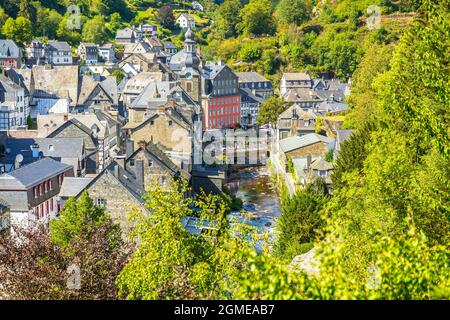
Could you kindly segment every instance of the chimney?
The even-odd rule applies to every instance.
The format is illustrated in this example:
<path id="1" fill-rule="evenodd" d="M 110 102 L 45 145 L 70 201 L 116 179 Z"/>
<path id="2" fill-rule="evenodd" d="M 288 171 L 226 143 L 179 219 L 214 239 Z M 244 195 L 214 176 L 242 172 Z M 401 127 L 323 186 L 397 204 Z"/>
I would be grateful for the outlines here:
<path id="1" fill-rule="evenodd" d="M 139 148 L 146 148 L 146 142 L 144 141 L 140 141 L 138 144 Z"/>
<path id="2" fill-rule="evenodd" d="M 125 156 L 119 156 L 121 157 L 117 157 L 115 160 L 117 164 L 121 166 L 121 167 L 125 169 L 125 160 L 126 162 Z"/>
<path id="3" fill-rule="evenodd" d="M 311 155 L 308 155 L 307 158 L 307 171 L 310 171 L 310 167 L 311 165 L 312 159 Z"/>
<path id="4" fill-rule="evenodd" d="M 68 114 L 64 114 L 64 121 L 68 121 Z"/>
<path id="5" fill-rule="evenodd" d="M 127 140 L 126 143 L 126 158 L 129 158 L 134 152 L 134 141 L 130 140 Z"/>
<path id="6" fill-rule="evenodd" d="M 114 175 L 118 180 L 119 178 L 119 166 L 117 163 L 116 166 L 114 168 Z"/>
<path id="7" fill-rule="evenodd" d="M 136 178 L 139 185 L 144 186 L 144 169 L 143 160 L 139 160 L 141 159 L 137 160 L 136 161 Z"/>
<path id="8" fill-rule="evenodd" d="M 32 154 L 33 158 L 39 158 L 41 156 L 40 152 L 40 148 L 38 144 L 36 143 L 34 143 L 31 147 Z"/>

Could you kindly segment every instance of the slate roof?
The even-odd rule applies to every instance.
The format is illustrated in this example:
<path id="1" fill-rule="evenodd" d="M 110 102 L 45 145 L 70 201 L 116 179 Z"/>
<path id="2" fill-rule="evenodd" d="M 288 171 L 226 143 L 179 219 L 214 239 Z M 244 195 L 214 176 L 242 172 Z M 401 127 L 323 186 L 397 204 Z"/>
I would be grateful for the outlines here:
<path id="1" fill-rule="evenodd" d="M 207 79 L 213 80 L 223 69 L 227 67 L 225 64 L 211 64 L 209 63 L 205 65 L 202 70 L 202 77 L 206 78 Z"/>
<path id="2" fill-rule="evenodd" d="M 167 49 L 177 49 L 176 45 L 173 42 L 169 41 L 164 41 L 163 44 L 164 48 Z"/>
<path id="3" fill-rule="evenodd" d="M 65 198 L 74 197 L 81 193 L 86 187 L 93 179 L 94 178 L 76 177 L 65 177 L 63 181 L 63 183 L 60 190 L 59 196 Z"/>
<path id="4" fill-rule="evenodd" d="M 334 166 L 333 163 L 323 160 L 325 159 L 320 158 L 311 162 L 311 164 L 310 168 L 313 170 L 324 170 L 329 171 L 327 170 L 332 170 Z"/>
<path id="5" fill-rule="evenodd" d="M 85 186 L 85 188 L 79 191 L 75 197 L 78 197 L 84 189 L 89 189 L 89 187 L 96 183 L 103 175 L 108 174 L 117 179 L 123 187 L 141 203 L 145 203 L 143 196 L 146 192 L 144 186 L 140 185 L 133 173 L 130 172 L 121 167 L 117 162 L 113 161 L 112 163 L 93 179 Z M 117 178 L 114 173 L 117 166 L 118 173 Z"/>
<path id="6" fill-rule="evenodd" d="M 10 173 L 0 175 L 0 190 L 26 190 L 33 186 L 49 179 L 72 168 L 73 167 L 49 158 L 44 158 L 27 165 L 23 166 L 16 170 Z"/>
<path id="7" fill-rule="evenodd" d="M 278 118 L 279 120 L 284 119 L 292 119 L 293 117 L 294 110 L 299 119 L 308 120 L 312 120 L 317 118 L 316 114 L 310 109 L 304 110 L 303 110 L 299 105 L 295 104 L 293 105 L 283 112 L 282 112 Z"/>
<path id="8" fill-rule="evenodd" d="M 82 138 L 9 138 L 5 140 L 5 148 L 7 151 L 5 154 L 4 162 L 14 164 L 17 155 L 20 154 L 25 158 L 21 164 L 22 166 L 33 162 L 39 159 L 33 157 L 31 146 L 37 143 L 44 157 L 49 157 L 61 159 L 66 159 L 70 158 L 81 159 L 83 152 L 83 148 L 84 142 Z M 53 145 L 53 148 L 49 147 Z"/>
<path id="9" fill-rule="evenodd" d="M 321 102 L 325 99 L 324 98 L 318 95 L 318 93 L 313 90 L 309 88 L 292 88 L 287 90 L 287 91 L 283 96 L 283 97 L 285 101 L 290 103 L 303 102 L 307 102 L 314 101 Z"/>
<path id="10" fill-rule="evenodd" d="M 13 40 L 8 39 L 4 40 L 5 39 L 0 39 L 0 58 L 4 57 L 15 58 L 19 58 L 21 54 L 20 53 L 20 49 Z"/>
<path id="11" fill-rule="evenodd" d="M 245 102 L 246 99 L 249 99 L 256 103 L 262 104 L 265 100 L 264 98 L 258 95 L 255 95 L 251 89 L 247 88 L 239 88 L 239 91 L 241 95 L 246 97 L 243 97 L 242 102 Z"/>
<path id="12" fill-rule="evenodd" d="M 280 146 L 283 152 L 287 152 L 301 148 L 318 142 L 324 142 L 328 144 L 332 143 L 335 141 L 325 136 L 314 133 L 310 133 L 303 136 L 294 136 L 286 138 L 280 141 Z"/>
<path id="13" fill-rule="evenodd" d="M 288 81 L 310 81 L 311 79 L 311 77 L 306 73 L 283 73 L 283 75 L 282 77 Z"/>
<path id="14" fill-rule="evenodd" d="M 268 82 L 270 81 L 263 76 L 256 72 L 235 72 L 239 79 L 239 83 L 245 83 L 264 82 Z"/>
<path id="15" fill-rule="evenodd" d="M 59 41 L 49 41 L 47 44 L 48 47 L 53 50 L 60 51 L 72 51 L 71 47 L 70 46 L 67 42 Z"/>

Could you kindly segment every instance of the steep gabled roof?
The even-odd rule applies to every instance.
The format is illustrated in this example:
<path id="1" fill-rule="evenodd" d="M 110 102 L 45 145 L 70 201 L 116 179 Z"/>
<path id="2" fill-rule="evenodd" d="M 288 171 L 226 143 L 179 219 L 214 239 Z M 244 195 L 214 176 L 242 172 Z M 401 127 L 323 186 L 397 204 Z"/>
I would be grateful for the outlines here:
<path id="1" fill-rule="evenodd" d="M 325 136 L 320 135 L 315 133 L 311 133 L 303 136 L 294 136 L 286 138 L 280 141 L 280 146 L 283 152 L 287 152 L 320 142 L 324 142 L 328 144 L 333 142 L 334 140 Z"/>
<path id="2" fill-rule="evenodd" d="M 7 174 L 0 175 L 0 190 L 26 190 L 30 187 L 45 181 L 52 177 L 62 173 L 73 167 L 49 158 L 43 158 L 37 161 L 21 167 Z"/>

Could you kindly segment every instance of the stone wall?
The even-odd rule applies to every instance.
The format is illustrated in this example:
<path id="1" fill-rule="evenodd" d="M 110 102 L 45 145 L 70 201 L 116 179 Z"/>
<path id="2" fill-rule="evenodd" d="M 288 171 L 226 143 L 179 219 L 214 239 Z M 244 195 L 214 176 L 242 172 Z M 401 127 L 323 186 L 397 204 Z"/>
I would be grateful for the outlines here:
<path id="1" fill-rule="evenodd" d="M 113 221 L 119 224 L 124 234 L 129 232 L 131 225 L 128 218 L 131 207 L 136 207 L 141 210 L 146 210 L 142 204 L 131 194 L 129 190 L 118 181 L 110 171 L 105 171 L 87 190 L 89 194 L 94 200 L 97 198 L 102 198 L 106 200 L 105 211 L 112 217 Z"/>
<path id="2" fill-rule="evenodd" d="M 149 121 L 146 125 L 132 132 L 131 137 L 134 142 L 134 148 L 138 150 L 140 141 L 151 142 L 162 147 L 163 150 L 172 151 L 181 154 L 191 154 L 192 150 L 192 145 L 191 138 L 188 131 L 164 114 L 160 114 L 153 122 Z M 172 124 L 168 124 L 170 120 Z"/>

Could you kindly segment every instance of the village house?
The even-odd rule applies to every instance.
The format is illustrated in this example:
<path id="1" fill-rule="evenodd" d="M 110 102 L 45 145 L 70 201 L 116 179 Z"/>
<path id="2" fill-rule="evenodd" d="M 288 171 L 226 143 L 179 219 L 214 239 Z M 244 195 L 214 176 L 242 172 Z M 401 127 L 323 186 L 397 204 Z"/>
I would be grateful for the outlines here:
<path id="1" fill-rule="evenodd" d="M 240 88 L 241 102 L 241 106 L 240 110 L 241 116 L 241 127 L 247 128 L 256 125 L 259 108 L 265 100 L 262 96 L 256 95 L 254 91 L 248 88 L 244 89 Z"/>
<path id="2" fill-rule="evenodd" d="M 66 201 L 71 197 L 75 197 L 81 193 L 94 178 L 88 177 L 66 177 L 63 181 L 60 191 L 58 195 L 59 201 L 62 209 Z"/>
<path id="3" fill-rule="evenodd" d="M 42 158 L 42 159 L 17 169 L 12 172 L 0 175 L 0 197 L 9 209 L 11 218 L 11 226 L 31 227 L 37 223 L 41 223 L 48 224 L 50 218 L 56 218 L 61 208 L 58 202 L 58 195 L 63 182 L 64 178 L 73 176 L 73 167 L 49 158 Z"/>
<path id="4" fill-rule="evenodd" d="M 309 156 L 305 157 L 297 158 L 292 159 L 293 164 L 294 168 L 294 174 L 298 183 L 304 187 L 309 183 L 311 183 L 318 178 L 322 178 L 327 186 L 329 192 L 331 193 L 332 189 L 332 182 L 331 177 L 334 167 L 333 163 L 329 162 L 325 160 L 321 157 L 314 157 Z"/>
<path id="5" fill-rule="evenodd" d="M 317 116 L 311 109 L 303 109 L 297 105 L 293 105 L 279 115 L 277 122 L 278 139 L 282 140 L 288 137 L 298 135 L 296 136 L 300 136 L 315 132 L 315 128 Z"/>
<path id="6" fill-rule="evenodd" d="M 139 41 L 139 42 L 132 43 L 128 43 L 123 45 L 124 47 L 123 53 L 124 57 L 127 57 L 132 54 L 144 54 L 150 52 L 151 52 L 151 48 L 149 44 L 148 43 L 143 41 Z M 149 57 L 151 57 L 152 58 L 153 57 L 149 55 Z"/>
<path id="7" fill-rule="evenodd" d="M 134 31 L 130 28 L 124 28 L 126 29 L 117 30 L 115 39 L 116 43 L 121 44 L 131 43 L 135 43 L 136 41 L 136 36 Z"/>
<path id="8" fill-rule="evenodd" d="M 131 124 L 139 124 L 161 108 L 169 103 L 176 105 L 178 110 L 183 110 L 184 113 L 190 113 L 190 117 L 195 121 L 194 117 L 199 113 L 199 107 L 193 99 L 179 86 L 178 82 L 172 81 L 163 81 L 151 80 L 143 89 L 139 89 L 141 92 L 136 96 L 132 98 L 131 104 L 127 104 L 127 112 L 128 119 Z"/>
<path id="9" fill-rule="evenodd" d="M 138 159 L 135 164 L 141 168 L 138 172 L 136 176 L 114 161 L 79 191 L 74 197 L 79 198 L 85 189 L 93 199 L 95 205 L 103 208 L 111 216 L 112 220 L 120 226 L 125 240 L 127 234 L 130 230 L 132 225 L 129 219 L 129 213 L 132 208 L 136 208 L 142 212 L 146 212 L 144 196 L 146 192 L 142 183 L 143 179 L 143 164 Z M 76 193 L 64 188 L 64 195 Z M 84 180 L 78 184 L 84 184 Z"/>
<path id="10" fill-rule="evenodd" d="M 22 86 L 18 84 L 3 74 L 0 74 L 0 130 L 20 129 L 27 128 L 27 119 L 30 114 L 29 92 Z"/>
<path id="11" fill-rule="evenodd" d="M 81 60 L 85 62 L 87 64 L 97 64 L 99 59 L 99 50 L 97 45 L 92 43 L 85 43 L 81 42 L 77 50 L 77 54 L 79 55 Z"/>
<path id="12" fill-rule="evenodd" d="M 32 119 L 36 119 L 38 114 L 44 115 L 50 113 L 66 113 L 77 106 L 79 90 L 79 73 L 78 66 L 73 65 L 67 66 L 54 66 L 47 65 L 43 66 L 33 66 L 31 75 L 32 81 L 28 82 L 30 86 L 29 89 L 33 94 L 32 98 L 33 104 L 30 111 Z"/>
<path id="13" fill-rule="evenodd" d="M 265 99 L 274 95 L 274 90 L 271 82 L 260 74 L 256 72 L 236 72 L 237 77 L 238 75 L 239 87 L 241 89 L 248 89 L 252 91 L 254 95 L 259 96 Z"/>
<path id="14" fill-rule="evenodd" d="M 73 65 L 72 49 L 67 42 L 57 41 L 50 41 L 44 46 L 46 63 L 53 65 Z"/>
<path id="15" fill-rule="evenodd" d="M 13 40 L 6 39 L 0 39 L 0 67 L 5 69 L 10 68 L 20 68 L 22 64 L 22 51 Z"/>
<path id="16" fill-rule="evenodd" d="M 122 100 L 126 106 L 131 106 L 136 98 L 141 95 L 145 88 L 152 82 L 157 81 L 161 81 L 165 78 L 163 73 L 157 71 L 155 72 L 142 72 L 130 78 L 126 83 L 123 89 L 122 94 Z"/>
<path id="17" fill-rule="evenodd" d="M 180 179 L 185 179 L 189 182 L 189 175 L 187 171 L 183 170 L 183 171 L 175 164 L 171 161 L 169 157 L 165 154 L 154 144 L 150 142 L 148 143 L 141 143 L 138 149 L 134 151 L 134 145 L 131 140 L 130 146 L 127 152 L 126 158 L 116 160 L 120 165 L 120 161 L 125 161 L 123 166 L 130 172 L 131 172 L 136 176 L 138 176 L 138 171 L 142 170 L 144 171 L 142 184 L 146 187 L 150 186 L 158 182 L 161 186 L 166 185 L 170 185 L 174 182 Z M 143 168 L 139 168 L 142 164 Z"/>
<path id="18" fill-rule="evenodd" d="M 163 46 L 162 42 L 158 39 L 156 32 L 153 32 L 153 33 L 151 37 L 147 37 L 143 40 L 150 46 L 150 51 L 153 52 L 158 53 L 162 51 L 164 47 Z"/>
<path id="19" fill-rule="evenodd" d="M 25 51 L 26 49 L 27 64 L 30 66 L 43 64 L 45 61 L 45 54 L 44 45 L 40 41 L 35 39 L 31 43 L 27 45 Z"/>
<path id="20" fill-rule="evenodd" d="M 98 48 L 99 60 L 104 62 L 108 64 L 113 64 L 116 62 L 115 47 L 114 45 L 110 43 L 106 43 Z"/>
<path id="21" fill-rule="evenodd" d="M 11 137 L 9 132 L 0 134 L 0 144 L 4 147 L 5 151 L 3 155 L 0 155 L 0 173 L 11 172 L 27 164 L 37 161 L 43 157 L 50 157 L 55 160 L 62 162 L 73 167 L 75 176 L 84 176 L 86 172 L 86 151 L 84 146 L 84 142 L 82 138 L 25 138 Z"/>
<path id="22" fill-rule="evenodd" d="M 117 30 L 115 39 L 116 43 L 120 44 L 133 43 L 141 41 L 144 37 L 144 33 L 149 32 L 144 30 L 143 26 L 137 26 L 139 27 L 131 26 L 133 27 L 128 27 L 123 29 Z"/>
<path id="23" fill-rule="evenodd" d="M 191 162 L 193 144 L 192 139 L 192 120 L 189 115 L 185 115 L 173 105 L 161 108 L 146 119 L 140 123 L 130 122 L 123 127 L 127 140 L 133 141 L 135 149 L 138 149 L 142 142 L 148 143 L 151 142 L 159 148 L 180 168 L 185 171 Z"/>
<path id="24" fill-rule="evenodd" d="M 170 57 L 174 55 L 178 52 L 178 50 L 176 46 L 173 42 L 169 41 L 164 41 L 163 44 L 163 50 L 166 55 Z M 168 62 L 170 61 L 169 59 Z"/>
<path id="25" fill-rule="evenodd" d="M 98 111 L 94 113 L 84 114 L 50 115 L 38 116 L 37 120 L 38 132 L 38 137 L 61 138 L 83 138 L 86 150 L 86 174 L 94 174 L 99 172 L 105 168 L 120 151 L 120 146 L 122 142 L 121 123 L 102 111 Z"/>
<path id="26" fill-rule="evenodd" d="M 105 77 L 95 74 L 93 76 L 87 75 L 80 75 L 80 85 L 76 111 L 81 112 L 87 112 L 90 110 L 102 110 L 107 112 L 117 110 L 119 102 L 119 97 L 116 77 Z"/>
<path id="27" fill-rule="evenodd" d="M 241 105 L 238 78 L 234 72 L 227 66 L 224 63 L 220 62 L 216 64 L 206 64 L 202 70 L 202 98 L 203 120 L 203 125 L 205 129 L 221 129 L 234 126 L 241 123 Z"/>
<path id="28" fill-rule="evenodd" d="M 312 80 L 310 76 L 306 73 L 283 73 L 280 83 L 280 93 L 284 96 L 288 91 L 288 90 L 300 88 L 308 88 L 308 89 L 312 88 Z"/>
<path id="29" fill-rule="evenodd" d="M 193 16 L 188 13 L 181 13 L 176 20 L 176 23 L 181 27 L 179 28 L 187 29 L 185 28 L 195 29 L 195 20 Z"/>
<path id="30" fill-rule="evenodd" d="M 201 4 L 197 1 L 193 1 L 192 4 L 192 8 L 197 11 L 202 12 L 204 11 L 204 8 L 202 4 Z"/>
<path id="31" fill-rule="evenodd" d="M 334 148 L 334 140 L 325 136 L 320 135 L 315 133 L 310 133 L 300 137 L 296 135 L 283 139 L 279 141 L 280 151 L 280 162 L 286 166 L 288 162 L 288 158 L 294 159 L 295 158 L 305 158 L 309 156 L 314 157 L 324 157 L 329 150 Z"/>
<path id="32" fill-rule="evenodd" d="M 150 23 L 147 23 L 141 26 L 141 30 L 146 34 L 152 33 L 157 31 L 157 26 L 154 25 Z"/>

